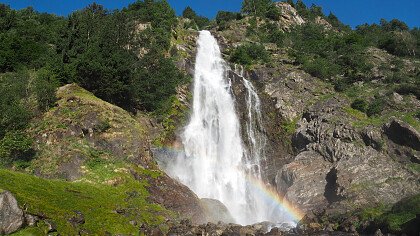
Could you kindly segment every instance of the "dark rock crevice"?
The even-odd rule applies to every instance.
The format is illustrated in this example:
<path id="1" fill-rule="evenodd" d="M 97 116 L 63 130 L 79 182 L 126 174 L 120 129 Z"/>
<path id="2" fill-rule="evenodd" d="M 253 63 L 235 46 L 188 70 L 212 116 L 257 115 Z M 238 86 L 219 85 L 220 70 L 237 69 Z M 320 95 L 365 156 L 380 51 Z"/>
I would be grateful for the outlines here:
<path id="1" fill-rule="evenodd" d="M 325 187 L 325 190 L 324 195 L 327 200 L 329 204 L 339 201 L 343 199 L 343 197 L 339 195 L 339 187 L 337 181 L 338 177 L 337 176 L 337 169 L 334 167 L 328 172 L 325 179 L 326 179 L 327 183 Z"/>

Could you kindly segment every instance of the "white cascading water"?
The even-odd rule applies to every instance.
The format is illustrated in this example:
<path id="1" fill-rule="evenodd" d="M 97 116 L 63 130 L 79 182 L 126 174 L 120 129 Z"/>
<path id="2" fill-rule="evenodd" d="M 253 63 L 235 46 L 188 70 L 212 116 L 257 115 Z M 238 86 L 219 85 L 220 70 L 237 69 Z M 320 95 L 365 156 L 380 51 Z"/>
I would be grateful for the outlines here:
<path id="1" fill-rule="evenodd" d="M 235 104 L 230 85 L 230 81 L 227 77 L 227 66 L 222 58 L 220 50 L 216 40 L 208 31 L 201 31 L 198 41 L 198 50 L 196 59 L 193 96 L 193 107 L 191 119 L 181 136 L 185 152 L 177 158 L 176 163 L 170 166 L 168 173 L 189 187 L 201 198 L 211 198 L 219 200 L 226 206 L 237 223 L 245 225 L 265 221 L 278 222 L 283 221 L 281 209 L 272 202 L 268 200 L 250 182 L 248 178 L 261 179 L 261 162 L 264 158 L 265 137 L 262 132 L 260 101 L 251 83 L 242 77 L 244 86 L 247 91 L 247 118 L 245 130 L 247 140 L 242 140 L 240 123 L 235 108 Z M 244 148 L 246 143 L 248 148 Z"/>

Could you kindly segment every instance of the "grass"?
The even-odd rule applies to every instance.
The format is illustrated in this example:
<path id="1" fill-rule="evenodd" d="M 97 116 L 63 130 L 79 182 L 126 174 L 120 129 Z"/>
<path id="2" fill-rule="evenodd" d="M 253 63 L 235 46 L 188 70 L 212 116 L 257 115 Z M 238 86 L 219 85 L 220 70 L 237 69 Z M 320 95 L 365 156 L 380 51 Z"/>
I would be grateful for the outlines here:
<path id="1" fill-rule="evenodd" d="M 42 215 L 50 219 L 56 224 L 58 232 L 62 235 L 76 235 L 80 229 L 96 235 L 113 234 L 138 234 L 136 227 L 130 224 L 129 220 L 135 220 L 139 223 L 145 223 L 146 225 L 157 226 L 163 222 L 164 216 L 171 213 L 160 206 L 147 202 L 148 193 L 146 189 L 147 184 L 146 180 L 140 181 L 135 180 L 121 164 L 100 163 L 88 171 L 85 178 L 78 182 L 69 182 L 58 180 L 48 180 L 29 175 L 8 170 L 0 169 L 0 188 L 8 190 L 13 193 L 21 206 L 25 205 L 31 214 Z M 25 229 L 14 235 L 45 235 L 45 227 L 40 225 L 37 227 Z M 74 215 L 76 210 L 82 212 L 85 218 L 85 224 L 75 227 L 67 221 Z M 148 174 L 139 167 L 130 166 L 141 175 Z M 113 179 L 119 180 L 110 184 L 104 180 L 112 180 Z"/>
<path id="2" fill-rule="evenodd" d="M 284 130 L 286 135 L 291 135 L 296 131 L 297 125 L 298 120 L 299 122 L 299 117 L 296 118 L 291 121 L 285 121 L 281 126 L 283 130 Z"/>
<path id="3" fill-rule="evenodd" d="M 420 164 L 416 163 L 410 163 L 409 165 L 408 163 L 408 168 L 416 172 L 420 173 Z"/>
<path id="4" fill-rule="evenodd" d="M 413 127 L 418 130 L 420 130 L 420 121 L 415 118 L 415 113 L 413 112 L 409 113 L 397 112 L 398 111 L 388 112 L 387 114 L 379 116 L 374 116 L 368 117 L 365 113 L 350 107 L 344 107 L 343 110 L 354 119 L 353 123 L 352 123 L 354 127 L 359 128 L 365 127 L 369 125 L 372 125 L 378 127 L 389 121 L 391 117 L 395 117 L 407 123 Z"/>
<path id="5" fill-rule="evenodd" d="M 392 209 L 384 214 L 379 218 L 382 223 L 388 226 L 388 229 L 392 232 L 398 232 L 403 230 L 403 225 L 412 219 L 416 218 L 416 214 L 420 214 L 420 194 L 415 195 L 415 196 L 404 199 L 398 203 L 393 206 Z"/>
<path id="6" fill-rule="evenodd" d="M 416 218 L 416 214 L 420 214 L 420 193 L 411 197 L 406 198 L 397 203 L 392 207 L 384 204 L 380 204 L 374 207 L 363 209 L 359 215 L 362 221 L 365 220 L 374 221 L 376 225 L 385 231 L 398 234 L 405 231 L 404 224 Z"/>
<path id="7" fill-rule="evenodd" d="M 366 208 L 361 211 L 360 216 L 362 220 L 372 220 L 376 219 L 382 215 L 388 210 L 390 209 L 390 207 L 383 204 L 379 204 L 379 205 L 370 208 Z"/>

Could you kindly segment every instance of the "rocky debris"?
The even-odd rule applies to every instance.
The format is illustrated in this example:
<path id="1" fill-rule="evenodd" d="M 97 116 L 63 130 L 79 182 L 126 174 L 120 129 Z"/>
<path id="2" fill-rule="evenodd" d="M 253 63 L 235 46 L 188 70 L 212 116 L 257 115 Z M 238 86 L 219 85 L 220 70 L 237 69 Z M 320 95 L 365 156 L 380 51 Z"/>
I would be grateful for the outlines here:
<path id="1" fill-rule="evenodd" d="M 400 145 L 407 146 L 412 148 L 415 150 L 420 151 L 420 134 L 416 129 L 412 127 L 408 124 L 396 119 L 392 119 L 390 122 L 384 125 L 384 130 L 389 139 L 396 143 Z"/>
<path id="2" fill-rule="evenodd" d="M 74 211 L 75 215 L 76 216 L 71 217 L 68 221 L 69 222 L 74 226 L 72 227 L 78 227 L 79 225 L 83 225 L 85 223 L 85 219 L 83 213 L 79 211 Z"/>
<path id="3" fill-rule="evenodd" d="M 379 151 L 381 150 L 384 144 L 384 140 L 382 136 L 382 133 L 377 129 L 376 129 L 372 126 L 368 126 L 364 128 L 365 129 L 361 132 L 361 136 L 365 144 L 365 145 L 370 146 L 376 150 Z"/>
<path id="4" fill-rule="evenodd" d="M 219 200 L 207 198 L 203 198 L 201 199 L 200 200 L 201 204 L 205 210 L 207 217 L 207 221 L 213 223 L 217 223 L 220 221 L 226 223 L 228 223 L 235 222 L 229 211 L 225 205 L 221 202 Z"/>
<path id="5" fill-rule="evenodd" d="M 285 235 L 283 231 L 278 230 L 277 234 L 267 234 L 268 229 L 266 223 L 261 223 L 247 226 L 243 226 L 231 223 L 227 224 L 220 222 L 216 224 L 214 223 L 210 223 L 198 225 L 192 225 L 190 221 L 184 220 L 177 224 L 174 225 L 169 229 L 168 236 L 201 235 L 212 235 L 216 236 L 227 235 L 249 236 L 254 235 Z M 276 230 L 270 230 L 274 232 Z"/>
<path id="6" fill-rule="evenodd" d="M 25 214 L 25 222 L 27 226 L 30 226 L 28 227 L 34 226 L 39 222 L 40 218 L 37 216 L 26 213 Z"/>
<path id="7" fill-rule="evenodd" d="M 317 16 L 314 21 L 315 23 L 320 25 L 324 27 L 325 30 L 332 30 L 333 28 L 331 24 L 323 18 L 319 16 Z"/>
<path id="8" fill-rule="evenodd" d="M 357 206 L 373 205 L 380 202 L 392 204 L 405 197 L 415 195 L 420 187 L 417 175 L 407 170 L 404 165 L 394 160 L 381 150 L 381 130 L 373 127 L 368 127 L 359 135 L 360 131 L 351 126 L 351 119 L 343 110 L 343 100 L 332 98 L 323 102 L 319 102 L 306 111 L 298 123 L 298 127 L 292 139 L 292 144 L 297 153 L 293 161 L 279 170 L 276 179 L 277 189 L 288 200 L 297 205 L 301 210 L 308 211 L 323 207 L 333 209 L 338 213 L 342 213 Z M 394 124 L 389 126 L 403 129 L 406 133 L 405 137 L 416 137 L 408 127 Z"/>
<path id="9" fill-rule="evenodd" d="M 183 220 L 177 223 L 172 223 L 169 228 L 168 236 L 187 236 L 200 235 L 223 236 L 230 236 L 234 235 L 239 236 L 287 236 L 310 235 L 357 235 L 354 233 L 339 231 L 336 228 L 330 231 L 327 231 L 322 228 L 322 224 L 313 222 L 293 228 L 288 225 L 277 225 L 267 222 L 263 222 L 245 226 L 231 223 L 228 224 L 220 222 L 216 224 L 210 223 L 198 225 L 194 225 L 188 220 Z"/>
<path id="10" fill-rule="evenodd" d="M 24 222 L 24 214 L 23 210 L 19 208 L 17 201 L 13 195 L 8 191 L 4 191 L 0 189 L 0 235 L 6 234 L 10 234 L 17 231 L 23 226 Z"/>

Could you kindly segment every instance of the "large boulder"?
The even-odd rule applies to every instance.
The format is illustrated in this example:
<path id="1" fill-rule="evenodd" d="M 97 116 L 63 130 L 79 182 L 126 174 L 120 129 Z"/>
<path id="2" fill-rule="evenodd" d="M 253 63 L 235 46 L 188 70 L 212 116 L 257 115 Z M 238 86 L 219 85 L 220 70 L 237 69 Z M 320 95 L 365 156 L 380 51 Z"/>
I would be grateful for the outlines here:
<path id="1" fill-rule="evenodd" d="M 386 135 L 394 142 L 400 145 L 402 145 L 410 147 L 415 150 L 420 151 L 420 134 L 416 129 L 412 127 L 408 124 L 396 119 L 392 119 L 390 122 L 385 125 L 384 126 L 384 130 Z"/>
<path id="2" fill-rule="evenodd" d="M 208 222 L 217 223 L 220 221 L 226 223 L 233 223 L 235 222 L 229 211 L 225 205 L 221 202 L 219 200 L 206 198 L 201 198 L 200 201 L 205 210 L 207 216 L 207 220 Z"/>
<path id="3" fill-rule="evenodd" d="M 7 191 L 2 191 L 0 188 L 0 235 L 5 234 L 10 234 L 16 231 L 21 228 L 24 223 L 24 215 L 23 211 L 19 207 L 15 198 L 11 193 Z"/>

